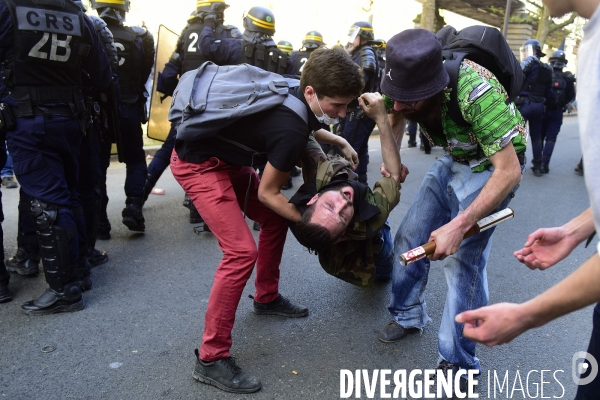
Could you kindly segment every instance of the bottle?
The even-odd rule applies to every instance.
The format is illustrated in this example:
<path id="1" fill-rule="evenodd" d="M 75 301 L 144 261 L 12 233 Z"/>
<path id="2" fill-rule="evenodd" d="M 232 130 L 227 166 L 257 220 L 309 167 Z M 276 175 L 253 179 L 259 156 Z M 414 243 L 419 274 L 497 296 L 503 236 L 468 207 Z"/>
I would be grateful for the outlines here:
<path id="1" fill-rule="evenodd" d="M 387 96 L 385 94 L 381 93 L 382 97 L 383 98 L 386 111 L 389 114 L 393 114 L 397 112 L 394 109 L 394 100 L 393 100 Z"/>
<path id="2" fill-rule="evenodd" d="M 394 105 L 394 101 L 390 98 L 384 94 L 382 92 L 382 97 L 384 101 L 385 107 L 387 111 L 393 109 Z"/>

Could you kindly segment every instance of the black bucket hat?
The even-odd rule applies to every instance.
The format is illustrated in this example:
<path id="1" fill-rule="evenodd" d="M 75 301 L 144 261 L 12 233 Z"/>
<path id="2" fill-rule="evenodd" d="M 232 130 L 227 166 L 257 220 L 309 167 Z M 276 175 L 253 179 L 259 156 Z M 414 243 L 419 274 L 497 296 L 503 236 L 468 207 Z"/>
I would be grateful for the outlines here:
<path id="1" fill-rule="evenodd" d="M 381 83 L 381 91 L 394 100 L 404 102 L 412 102 L 427 99 L 442 91 L 449 84 L 449 76 L 443 64 L 441 46 L 434 34 L 424 29 L 408 29 L 394 36 L 386 44 L 386 62 L 385 73 Z"/>

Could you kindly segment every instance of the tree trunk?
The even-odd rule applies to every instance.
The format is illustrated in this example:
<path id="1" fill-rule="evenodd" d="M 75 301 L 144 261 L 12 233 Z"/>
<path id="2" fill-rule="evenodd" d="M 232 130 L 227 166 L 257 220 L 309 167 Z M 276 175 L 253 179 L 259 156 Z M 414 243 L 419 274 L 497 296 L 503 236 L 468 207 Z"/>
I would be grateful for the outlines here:
<path id="1" fill-rule="evenodd" d="M 543 50 L 544 45 L 549 33 L 550 23 L 551 22 L 549 12 L 547 7 L 543 5 L 543 7 L 538 25 L 538 28 L 536 38 L 539 42 Z"/>
<path id="2" fill-rule="evenodd" d="M 422 0 L 422 12 L 420 24 L 420 28 L 428 30 L 435 33 L 436 31 L 436 22 L 435 18 L 436 10 L 435 0 Z"/>

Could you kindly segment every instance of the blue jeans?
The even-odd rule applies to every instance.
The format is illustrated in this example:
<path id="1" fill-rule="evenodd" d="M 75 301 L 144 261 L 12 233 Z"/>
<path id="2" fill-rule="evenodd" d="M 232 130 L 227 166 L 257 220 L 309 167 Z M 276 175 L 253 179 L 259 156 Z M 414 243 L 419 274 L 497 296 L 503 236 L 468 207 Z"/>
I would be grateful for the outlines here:
<path id="1" fill-rule="evenodd" d="M 405 328 L 422 328 L 431 320 L 427 313 L 425 297 L 425 293 L 430 265 L 430 261 L 426 258 L 405 266 L 401 266 L 398 259 L 400 254 L 427 242 L 431 232 L 448 223 L 473 202 L 489 179 L 493 170 L 492 165 L 484 172 L 473 173 L 469 166 L 453 161 L 452 156 L 446 155 L 434 164 L 427 173 L 418 193 L 403 220 L 396 235 L 394 244 L 395 252 L 391 301 L 388 309 L 396 321 Z M 480 364 L 475 354 L 475 343 L 462 336 L 463 325 L 454 322 L 455 315 L 466 310 L 474 309 L 487 305 L 488 299 L 486 265 L 492 242 L 491 238 L 494 227 L 463 241 L 457 253 L 447 258 L 443 262 L 447 283 L 449 288 L 438 337 L 438 345 L 440 357 L 464 369 L 480 369 Z M 518 184 L 493 212 L 506 208 L 519 185 Z"/>
<path id="2" fill-rule="evenodd" d="M 375 280 L 387 280 L 391 276 L 394 264 L 394 247 L 391 235 L 391 228 L 387 220 L 385 224 L 380 230 L 381 232 L 381 241 L 382 241 L 380 250 L 375 261 Z"/>

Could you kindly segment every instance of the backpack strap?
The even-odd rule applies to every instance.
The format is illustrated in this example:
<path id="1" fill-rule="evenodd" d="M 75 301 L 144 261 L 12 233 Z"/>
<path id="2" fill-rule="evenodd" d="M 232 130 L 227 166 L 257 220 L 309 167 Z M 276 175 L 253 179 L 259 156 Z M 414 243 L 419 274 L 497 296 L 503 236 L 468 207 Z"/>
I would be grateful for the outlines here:
<path id="1" fill-rule="evenodd" d="M 442 50 L 442 56 L 444 60 L 444 66 L 450 78 L 449 86 L 451 90 L 450 97 L 450 101 L 448 104 L 448 113 L 451 119 L 459 126 L 470 126 L 470 124 L 465 121 L 459 106 L 458 99 L 458 75 L 461 63 L 467 53 L 455 53 L 449 50 Z"/>
<path id="2" fill-rule="evenodd" d="M 292 94 L 288 94 L 285 100 L 283 101 L 282 105 L 285 106 L 293 111 L 302 118 L 305 123 L 308 124 L 308 113 L 305 105 L 302 101 Z"/>

